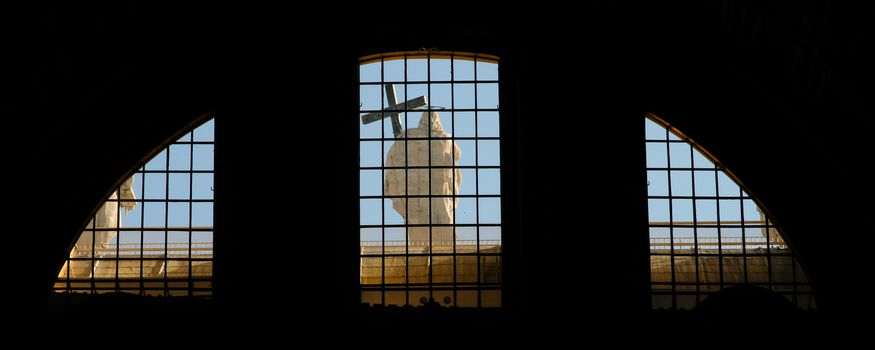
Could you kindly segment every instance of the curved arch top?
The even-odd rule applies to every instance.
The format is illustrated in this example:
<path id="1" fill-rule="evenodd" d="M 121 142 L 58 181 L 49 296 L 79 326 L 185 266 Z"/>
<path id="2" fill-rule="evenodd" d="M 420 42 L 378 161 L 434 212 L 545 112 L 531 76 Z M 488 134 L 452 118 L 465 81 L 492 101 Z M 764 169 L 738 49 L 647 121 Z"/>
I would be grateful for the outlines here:
<path id="1" fill-rule="evenodd" d="M 379 60 L 388 61 L 408 58 L 418 58 L 447 59 L 470 60 L 474 60 L 482 62 L 498 64 L 500 58 L 494 55 L 478 53 L 447 51 L 437 51 L 421 50 L 419 51 L 401 51 L 375 54 L 360 57 L 359 64 L 366 64 L 381 61 Z"/>

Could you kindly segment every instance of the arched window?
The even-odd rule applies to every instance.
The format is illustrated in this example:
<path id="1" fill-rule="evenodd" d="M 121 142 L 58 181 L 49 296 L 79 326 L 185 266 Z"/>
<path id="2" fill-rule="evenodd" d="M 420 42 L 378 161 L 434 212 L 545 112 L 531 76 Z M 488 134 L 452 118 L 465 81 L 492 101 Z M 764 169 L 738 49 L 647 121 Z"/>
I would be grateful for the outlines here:
<path id="1" fill-rule="evenodd" d="M 716 292 L 732 286 L 744 285 L 761 287 L 783 295 L 798 307 L 807 309 L 815 307 L 808 279 L 782 233 L 759 203 L 728 169 L 696 143 L 655 115 L 647 114 L 645 124 L 649 222 L 652 305 L 657 309 L 691 309 Z"/>
<path id="2" fill-rule="evenodd" d="M 363 303 L 390 305 L 421 305 L 431 300 L 444 306 L 467 307 L 499 307 L 501 303 L 502 269 L 501 264 L 501 170 L 499 137 L 498 58 L 491 55 L 429 51 L 382 54 L 360 58 L 360 275 L 361 299 Z"/>
<path id="3" fill-rule="evenodd" d="M 213 258 L 214 168 L 214 119 L 208 119 L 183 136 L 169 142 L 153 157 L 120 181 L 117 186 L 104 203 L 100 205 L 71 246 L 68 258 L 60 269 L 54 288 L 55 292 L 84 293 L 100 293 L 119 292 L 155 296 L 195 296 L 208 297 L 212 295 Z"/>

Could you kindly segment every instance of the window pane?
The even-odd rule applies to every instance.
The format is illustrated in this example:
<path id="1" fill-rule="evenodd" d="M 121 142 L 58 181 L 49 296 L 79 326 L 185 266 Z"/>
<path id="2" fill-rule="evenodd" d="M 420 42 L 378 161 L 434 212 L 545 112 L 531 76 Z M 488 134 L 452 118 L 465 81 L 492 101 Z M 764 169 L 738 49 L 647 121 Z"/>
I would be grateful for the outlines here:
<path id="1" fill-rule="evenodd" d="M 484 195 L 497 195 L 501 193 L 500 186 L 501 186 L 500 175 L 500 171 L 497 169 L 483 169 L 478 171 L 479 194 Z M 472 178 L 467 181 L 473 180 Z M 465 180 L 464 176 L 462 180 Z"/>
<path id="2" fill-rule="evenodd" d="M 453 90 L 454 98 L 454 103 L 453 108 L 458 109 L 471 109 L 475 108 L 475 102 L 474 98 L 475 86 L 474 84 L 467 84 L 464 83 L 460 84 L 454 84 Z"/>
<path id="3" fill-rule="evenodd" d="M 477 170 L 473 169 L 461 169 L 461 177 L 462 179 L 459 191 L 459 195 L 475 195 L 477 188 L 475 179 L 477 178 Z"/>
<path id="4" fill-rule="evenodd" d="M 187 199 L 191 196 L 190 190 L 191 174 L 173 173 L 169 175 L 170 184 L 169 182 L 169 199 Z"/>
<path id="5" fill-rule="evenodd" d="M 434 59 L 434 58 L 430 60 L 430 77 L 432 81 L 449 81 L 451 78 L 452 63 L 451 60 L 445 59 Z"/>
<path id="6" fill-rule="evenodd" d="M 359 155 L 360 159 L 360 166 L 365 167 L 376 167 L 381 166 L 381 141 L 360 141 L 360 151 Z"/>
<path id="7" fill-rule="evenodd" d="M 497 224 L 501 223 L 501 206 L 499 198 L 479 198 L 479 223 L 484 224 Z"/>
<path id="8" fill-rule="evenodd" d="M 365 196 L 378 196 L 383 194 L 383 187 L 382 170 L 360 170 L 360 195 Z"/>
<path id="9" fill-rule="evenodd" d="M 160 202 L 145 202 L 144 205 L 143 216 L 144 214 L 144 227 L 163 227 L 165 224 L 165 213 L 166 203 Z"/>
<path id="10" fill-rule="evenodd" d="M 362 85 L 360 88 L 360 110 L 365 111 L 378 111 L 386 107 L 383 101 L 385 99 L 382 85 Z"/>
<path id="11" fill-rule="evenodd" d="M 722 171 L 718 172 L 717 180 L 719 195 L 722 196 L 740 196 L 740 189 L 738 185 Z"/>
<path id="12" fill-rule="evenodd" d="M 397 59 L 395 60 L 385 60 L 383 63 L 384 77 L 384 81 L 389 82 L 397 82 L 404 81 L 405 72 L 405 60 L 401 59 Z"/>
<path id="13" fill-rule="evenodd" d="M 655 143 L 649 142 L 646 144 L 646 148 L 647 168 L 664 168 L 668 167 L 667 158 L 667 147 L 665 143 Z"/>
<path id="14" fill-rule="evenodd" d="M 214 193 L 214 175 L 211 173 L 196 173 L 192 175 L 193 186 L 192 193 L 192 199 L 213 199 Z"/>
<path id="15" fill-rule="evenodd" d="M 197 202 L 191 204 L 192 208 L 192 227 L 211 227 L 214 225 L 213 220 L 213 202 Z"/>
<path id="16" fill-rule="evenodd" d="M 477 151 L 477 147 L 475 145 L 475 141 L 471 140 L 457 140 L 456 143 L 460 150 L 461 154 L 457 163 L 458 165 L 463 166 L 472 166 L 477 165 L 475 156 Z"/>
<path id="17" fill-rule="evenodd" d="M 172 202 L 168 204 L 168 226 L 173 227 L 189 227 L 189 208 L 190 204 L 186 202 Z"/>
<path id="18" fill-rule="evenodd" d="M 360 223 L 364 225 L 377 225 L 381 223 L 382 213 L 381 199 L 360 199 Z"/>
<path id="19" fill-rule="evenodd" d="M 721 222 L 729 222 L 737 224 L 741 221 L 740 200 L 719 200 L 719 213 Z"/>
<path id="20" fill-rule="evenodd" d="M 198 142 L 210 142 L 214 141 L 214 126 L 215 124 L 214 119 L 210 119 L 194 130 L 193 131 L 193 141 Z"/>
<path id="21" fill-rule="evenodd" d="M 648 194 L 651 196 L 668 196 L 668 171 L 648 171 Z"/>
<path id="22" fill-rule="evenodd" d="M 382 74 L 382 67 L 379 61 L 372 63 L 368 64 L 360 65 L 360 75 L 359 77 L 361 82 L 380 82 Z"/>
<path id="23" fill-rule="evenodd" d="M 463 80 L 467 81 L 474 80 L 474 62 L 470 60 L 460 59 L 454 59 L 453 62 L 453 72 L 455 80 Z"/>
<path id="24" fill-rule="evenodd" d="M 716 196 L 716 192 L 715 171 L 694 171 L 695 191 L 697 196 Z"/>
<path id="25" fill-rule="evenodd" d="M 696 214 L 697 220 L 700 224 L 705 223 L 709 223 L 713 224 L 717 222 L 717 200 L 703 200 L 699 199 L 701 200 L 696 200 Z"/>
<path id="26" fill-rule="evenodd" d="M 690 168 L 692 165 L 691 161 L 690 146 L 684 143 L 670 143 L 669 145 L 671 165 L 672 168 Z"/>
<path id="27" fill-rule="evenodd" d="M 495 140 L 482 140 L 478 142 L 478 157 L 477 161 L 479 166 L 496 166 L 500 165 L 499 141 Z"/>
<path id="28" fill-rule="evenodd" d="M 477 80 L 498 80 L 498 64 L 488 63 L 490 62 L 476 61 Z"/>
<path id="29" fill-rule="evenodd" d="M 472 224 L 476 223 L 477 216 L 476 215 L 476 199 L 472 198 L 458 198 L 458 205 L 455 211 L 455 223 L 460 224 Z"/>
<path id="30" fill-rule="evenodd" d="M 428 60 L 419 58 L 407 58 L 407 81 L 428 81 Z"/>
<path id="31" fill-rule="evenodd" d="M 692 204 L 692 200 L 686 199 L 672 199 L 672 206 L 673 222 L 693 222 Z"/>
<path id="32" fill-rule="evenodd" d="M 430 84 L 430 92 L 429 104 L 432 108 L 437 109 L 443 108 L 446 109 L 452 109 L 452 99 L 451 84 Z"/>
<path id="33" fill-rule="evenodd" d="M 214 161 L 213 148 L 214 148 L 212 144 L 198 144 L 193 146 L 194 157 L 193 160 L 193 170 L 212 170 L 214 169 L 213 165 Z"/>
<path id="34" fill-rule="evenodd" d="M 671 190 L 673 196 L 692 196 L 692 173 L 689 171 L 671 171 Z"/>
<path id="35" fill-rule="evenodd" d="M 489 83 L 487 84 L 477 84 L 477 108 L 482 109 L 499 109 L 498 100 L 498 83 Z"/>
<path id="36" fill-rule="evenodd" d="M 499 116 L 498 112 L 479 112 L 477 119 L 478 128 L 477 130 L 478 136 L 483 137 L 499 137 Z"/>
<path id="37" fill-rule="evenodd" d="M 454 112 L 454 137 L 475 137 L 475 121 L 474 112 Z"/>
<path id="38" fill-rule="evenodd" d="M 670 222 L 668 199 L 649 199 L 649 219 L 651 223 L 656 222 Z"/>
<path id="39" fill-rule="evenodd" d="M 384 224 L 391 225 L 403 224 L 402 214 L 414 209 L 408 209 L 408 201 L 401 199 L 383 199 L 383 209 L 382 213 L 384 216 Z M 380 220 L 378 216 L 376 220 Z"/>
<path id="40" fill-rule="evenodd" d="M 149 199 L 165 199 L 167 193 L 166 182 L 167 174 L 163 173 L 146 173 L 145 176 L 145 192 L 142 198 Z"/>
<path id="41" fill-rule="evenodd" d="M 185 144 L 178 144 L 176 145 L 171 145 L 169 155 L 170 166 L 170 170 L 191 170 L 191 145 Z"/>
<path id="42" fill-rule="evenodd" d="M 667 140 L 666 130 L 656 123 L 649 119 L 645 118 L 645 136 L 646 140 Z"/>

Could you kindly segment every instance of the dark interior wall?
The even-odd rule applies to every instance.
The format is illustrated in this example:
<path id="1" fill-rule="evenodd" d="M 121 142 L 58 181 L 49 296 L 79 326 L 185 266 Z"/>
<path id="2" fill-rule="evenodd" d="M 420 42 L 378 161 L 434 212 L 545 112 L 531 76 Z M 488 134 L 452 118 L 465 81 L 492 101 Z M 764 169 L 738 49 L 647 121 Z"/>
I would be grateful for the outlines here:
<path id="1" fill-rule="evenodd" d="M 494 53 L 501 56 L 505 183 L 507 323 L 551 327 L 575 326 L 562 318 L 598 318 L 606 328 L 629 326 L 629 316 L 647 308 L 647 250 L 642 114 L 650 110 L 677 126 L 732 169 L 772 213 L 810 270 L 823 311 L 836 313 L 858 308 L 853 281 L 869 272 L 864 248 L 870 245 L 873 185 L 864 167 L 872 152 L 873 111 L 865 96 L 872 96 L 869 38 L 862 33 L 861 9 L 837 7 L 831 2 L 810 2 L 805 5 L 723 1 L 690 8 L 636 7 L 597 3 L 572 12 L 518 9 L 511 14 L 478 19 L 433 9 L 434 21 L 367 21 L 345 30 L 324 14 L 316 25 L 298 19 L 304 13 L 263 9 L 161 8 L 139 2 L 88 8 L 64 6 L 33 9 L 34 20 L 21 25 L 26 33 L 12 69 L 15 111 L 4 141 L 12 152 L 8 197 L 13 205 L 6 241 L 12 248 L 8 277 L 17 287 L 2 289 L 12 313 L 40 323 L 48 289 L 75 234 L 115 181 L 161 142 L 208 110 L 217 114 L 217 194 L 217 250 L 217 302 L 224 315 L 243 316 L 254 324 L 267 324 L 270 314 L 303 319 L 316 328 L 358 322 L 356 299 L 356 125 L 343 116 L 356 114 L 357 56 L 368 53 L 426 48 Z M 391 16 L 361 9 L 360 18 Z"/>

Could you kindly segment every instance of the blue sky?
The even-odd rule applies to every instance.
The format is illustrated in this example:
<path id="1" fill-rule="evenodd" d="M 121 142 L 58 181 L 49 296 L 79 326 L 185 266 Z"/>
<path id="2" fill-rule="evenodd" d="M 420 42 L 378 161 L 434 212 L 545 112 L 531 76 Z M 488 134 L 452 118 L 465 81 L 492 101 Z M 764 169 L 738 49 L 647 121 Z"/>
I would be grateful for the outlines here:
<path id="1" fill-rule="evenodd" d="M 169 174 L 169 187 L 167 175 L 162 173 L 145 173 L 145 192 L 143 173 L 136 173 L 134 177 L 134 191 L 138 199 L 188 199 L 190 190 L 194 199 L 213 199 L 213 173 L 194 173 L 190 184 L 189 173 Z M 143 226 L 163 228 L 165 224 L 165 205 L 167 205 L 167 226 L 172 227 L 187 227 L 189 223 L 189 203 L 185 202 L 138 202 L 136 207 L 128 213 L 121 212 L 121 227 L 134 228 Z M 170 144 L 169 170 L 214 170 L 214 155 L 213 144 L 191 145 L 186 144 Z M 213 226 L 213 202 L 192 203 L 192 226 Z M 214 120 L 210 120 L 176 141 L 204 141 L 214 141 Z M 165 149 L 144 165 L 144 170 L 167 170 L 167 149 Z M 120 232 L 120 243 L 125 244 L 139 243 L 140 231 Z M 169 231 L 168 236 L 168 243 L 184 243 L 188 241 L 188 231 Z M 144 232 L 144 243 L 164 243 L 164 232 Z M 192 235 L 192 242 L 197 243 L 212 242 L 212 233 L 195 231 Z"/>
<path id="2" fill-rule="evenodd" d="M 381 82 L 381 72 L 387 82 L 396 82 L 397 102 L 401 102 L 421 96 L 426 96 L 431 107 L 438 110 L 445 130 L 457 137 L 499 137 L 499 112 L 492 111 L 475 112 L 453 112 L 452 109 L 498 109 L 498 83 L 437 83 L 429 85 L 423 84 L 404 84 L 405 60 L 386 61 L 382 69 L 380 62 L 362 65 L 360 69 L 360 82 Z M 360 123 L 360 165 L 381 167 L 390 147 L 395 143 L 391 122 L 386 118 L 383 123 L 377 122 L 366 125 Z M 498 80 L 497 64 L 463 60 L 431 59 L 431 81 L 450 81 L 452 69 L 454 80 L 475 80 L 475 66 L 477 80 Z M 456 223 L 461 224 L 497 224 L 501 223 L 499 198 L 460 198 L 456 213 Z M 457 164 L 465 166 L 500 166 L 500 142 L 496 140 L 457 140 L 462 155 Z M 459 193 L 465 195 L 482 195 L 500 195 L 500 169 L 463 169 Z M 403 218 L 393 209 L 390 199 L 361 199 L 360 204 L 361 224 L 380 224 L 385 213 L 385 224 L 403 224 Z M 361 111 L 379 110 L 388 106 L 383 85 L 360 85 Z M 361 170 L 360 175 L 360 194 L 364 196 L 382 196 L 382 174 L 380 170 Z M 428 80 L 429 62 L 425 59 L 407 59 L 407 82 L 423 82 Z M 417 126 L 423 112 L 401 113 L 401 118 L 405 128 Z M 500 227 L 485 227 L 480 230 L 480 240 L 500 240 Z M 476 240 L 476 229 L 459 227 L 457 231 L 458 240 Z M 386 230 L 386 240 L 404 240 L 404 228 L 390 228 Z M 361 230 L 361 240 L 380 240 L 380 228 Z M 385 141 L 378 140 L 381 136 L 390 139 Z M 477 213 L 478 200 L 480 208 Z"/>
<path id="3" fill-rule="evenodd" d="M 717 171 L 715 180 L 715 164 L 693 147 L 693 160 L 690 159 L 691 146 L 686 143 L 670 143 L 666 152 L 666 143 L 650 142 L 646 144 L 647 168 L 694 168 L 693 172 L 689 170 L 677 171 L 651 170 L 647 172 L 649 196 L 669 196 L 669 173 L 671 177 L 671 196 L 692 196 L 695 190 L 695 199 L 671 199 L 671 207 L 668 199 L 658 199 L 652 198 L 648 200 L 650 222 L 667 222 L 672 219 L 676 222 L 692 222 L 695 208 L 695 221 L 717 221 L 718 207 L 721 222 L 730 221 L 748 221 L 760 221 L 760 216 L 756 203 L 728 176 L 722 171 Z M 645 133 L 647 140 L 681 140 L 671 132 L 666 138 L 666 129 L 645 117 Z M 725 237 L 741 237 L 743 230 L 739 228 L 721 228 L 721 235 Z M 669 236 L 668 228 L 651 228 L 651 237 L 664 238 Z M 675 237 L 694 237 L 692 228 L 675 229 Z M 717 229 L 699 229 L 697 233 L 701 237 L 717 237 Z M 745 231 L 746 236 L 762 237 L 762 232 L 759 227 Z M 724 196 L 742 196 L 743 200 L 733 199 L 723 199 Z M 718 196 L 722 198 L 714 199 L 697 198 L 704 196 Z"/>

